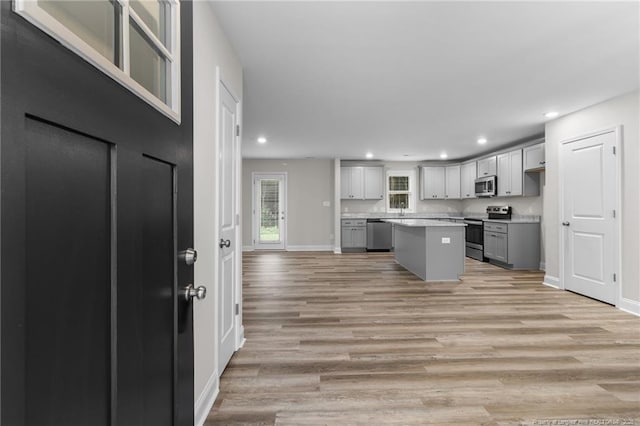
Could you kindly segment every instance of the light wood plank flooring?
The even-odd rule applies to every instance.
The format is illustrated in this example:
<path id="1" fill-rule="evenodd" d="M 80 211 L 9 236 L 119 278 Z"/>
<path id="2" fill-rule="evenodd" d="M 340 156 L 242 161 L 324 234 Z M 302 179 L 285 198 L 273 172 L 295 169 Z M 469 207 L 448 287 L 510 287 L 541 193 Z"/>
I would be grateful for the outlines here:
<path id="1" fill-rule="evenodd" d="M 235 354 L 221 380 L 221 391 L 206 424 L 314 425 L 383 424 L 412 425 L 436 424 L 481 425 L 640 424 L 640 319 L 601 302 L 541 285 L 543 274 L 538 271 L 512 272 L 467 258 L 464 280 L 453 283 L 424 283 L 393 262 L 393 254 L 266 253 L 245 253 L 243 266 L 245 346 Z"/>

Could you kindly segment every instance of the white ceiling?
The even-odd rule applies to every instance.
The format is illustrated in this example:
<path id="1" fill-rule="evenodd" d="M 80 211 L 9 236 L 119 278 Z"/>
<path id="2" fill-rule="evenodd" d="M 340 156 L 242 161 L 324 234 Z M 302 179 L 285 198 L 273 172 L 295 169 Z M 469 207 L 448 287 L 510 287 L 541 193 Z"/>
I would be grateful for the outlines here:
<path id="1" fill-rule="evenodd" d="M 243 156 L 247 158 L 326 158 L 363 159 L 368 150 L 379 160 L 435 160 L 445 150 L 451 160 L 475 155 L 544 131 L 544 113 L 554 109 L 562 115 L 639 88 L 639 2 L 412 2 L 212 1 L 217 16 L 244 68 L 244 103 Z M 490 141 L 483 147 L 475 142 L 481 135 Z M 262 146 L 255 141 L 262 134 L 269 140 Z"/>

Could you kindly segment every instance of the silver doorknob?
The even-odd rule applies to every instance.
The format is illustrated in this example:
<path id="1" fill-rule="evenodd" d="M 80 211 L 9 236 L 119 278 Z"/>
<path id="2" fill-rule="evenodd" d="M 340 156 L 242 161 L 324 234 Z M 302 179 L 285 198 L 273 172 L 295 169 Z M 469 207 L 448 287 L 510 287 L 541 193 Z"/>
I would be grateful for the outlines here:
<path id="1" fill-rule="evenodd" d="M 566 226 L 570 226 L 570 222 L 566 221 L 561 223 L 563 224 L 561 225 Z"/>
<path id="2" fill-rule="evenodd" d="M 219 245 L 220 248 L 225 248 L 223 247 L 229 248 L 231 246 L 231 242 L 232 241 L 228 240 L 221 239 Z"/>
<path id="3" fill-rule="evenodd" d="M 180 261 L 184 261 L 188 266 L 193 265 L 197 260 L 197 251 L 192 248 L 186 248 L 188 249 L 182 251 L 178 253 L 178 258 Z"/>
<path id="4" fill-rule="evenodd" d="M 205 298 L 207 291 L 206 287 L 202 286 L 195 288 L 192 284 L 188 284 L 184 289 L 184 297 L 186 301 L 190 301 L 194 298 L 201 300 Z"/>

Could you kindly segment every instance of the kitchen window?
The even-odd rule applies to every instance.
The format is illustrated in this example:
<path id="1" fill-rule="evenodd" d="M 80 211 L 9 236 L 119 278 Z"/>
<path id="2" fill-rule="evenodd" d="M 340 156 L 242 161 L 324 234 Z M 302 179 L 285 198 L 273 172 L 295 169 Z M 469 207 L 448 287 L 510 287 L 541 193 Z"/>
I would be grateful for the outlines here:
<path id="1" fill-rule="evenodd" d="M 414 189 L 415 183 L 415 171 L 411 170 L 405 171 L 396 171 L 392 170 L 387 172 L 387 183 L 386 187 L 387 191 L 387 198 L 388 202 L 387 207 L 387 212 L 413 212 L 415 204 L 415 193 Z"/>
<path id="2" fill-rule="evenodd" d="M 14 0 L 14 11 L 45 32 L 177 123 L 180 123 L 180 61 L 179 0 Z"/>

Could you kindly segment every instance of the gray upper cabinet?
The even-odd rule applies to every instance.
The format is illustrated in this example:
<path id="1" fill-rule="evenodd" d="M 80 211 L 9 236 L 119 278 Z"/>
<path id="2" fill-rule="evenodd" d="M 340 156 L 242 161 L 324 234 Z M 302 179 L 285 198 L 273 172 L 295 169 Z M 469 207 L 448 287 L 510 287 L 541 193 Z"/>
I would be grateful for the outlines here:
<path id="1" fill-rule="evenodd" d="M 473 162 L 462 164 L 460 173 L 461 175 L 460 187 L 461 189 L 461 198 L 475 198 L 475 180 L 477 176 L 477 164 L 474 160 Z"/>
<path id="2" fill-rule="evenodd" d="M 454 165 L 452 166 L 447 166 L 445 169 L 445 199 L 461 199 L 461 165 Z"/>
<path id="3" fill-rule="evenodd" d="M 341 167 L 341 199 L 364 199 L 364 189 L 363 185 L 364 177 L 364 167 Z"/>
<path id="4" fill-rule="evenodd" d="M 477 178 L 488 176 L 495 175 L 497 174 L 496 155 L 484 158 L 477 161 Z"/>
<path id="5" fill-rule="evenodd" d="M 359 200 L 372 199 L 383 200 L 384 192 L 384 168 L 380 166 L 374 167 L 350 166 L 348 167 L 341 167 L 341 199 L 355 199 Z"/>
<path id="6" fill-rule="evenodd" d="M 453 165 L 451 166 L 424 166 L 420 167 L 421 177 L 420 200 L 441 199 L 460 199 L 460 165 Z"/>
<path id="7" fill-rule="evenodd" d="M 423 166 L 421 169 L 421 185 L 420 198 L 421 200 L 436 199 L 445 199 L 445 167 L 439 166 Z"/>
<path id="8" fill-rule="evenodd" d="M 498 196 L 521 196 L 523 193 L 523 181 L 522 158 L 522 150 L 518 149 L 497 156 L 497 182 Z"/>
<path id="9" fill-rule="evenodd" d="M 545 159 L 545 142 L 531 146 L 523 148 L 524 158 L 524 171 L 537 171 L 544 170 L 546 162 Z"/>
<path id="10" fill-rule="evenodd" d="M 380 200 L 384 198 L 384 167 L 364 167 L 364 199 L 378 199 Z"/>

